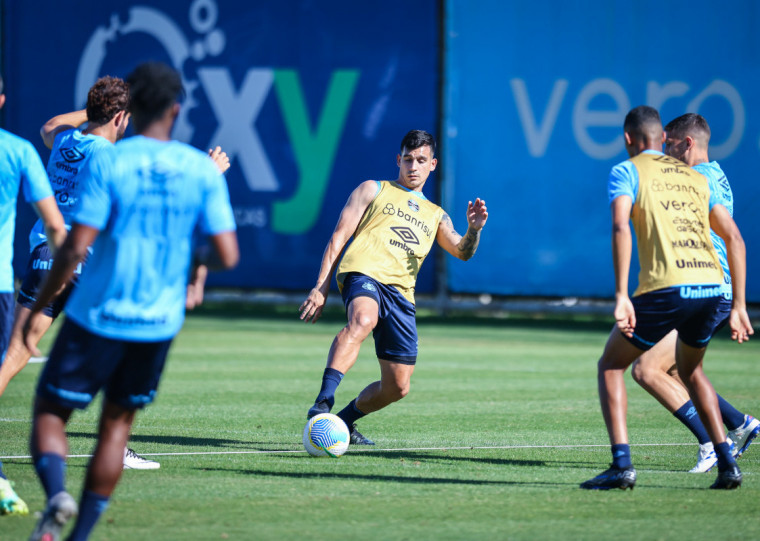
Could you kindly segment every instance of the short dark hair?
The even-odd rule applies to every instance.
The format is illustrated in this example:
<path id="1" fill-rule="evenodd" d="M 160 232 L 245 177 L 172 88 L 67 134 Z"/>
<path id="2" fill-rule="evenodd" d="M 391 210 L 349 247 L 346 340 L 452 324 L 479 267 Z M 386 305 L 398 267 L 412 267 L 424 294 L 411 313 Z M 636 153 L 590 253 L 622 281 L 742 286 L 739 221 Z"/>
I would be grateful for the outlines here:
<path id="1" fill-rule="evenodd" d="M 158 119 L 184 95 L 181 77 L 175 69 L 161 62 L 148 62 L 137 66 L 127 78 L 131 94 L 130 109 L 135 127 L 135 132 L 139 133 L 150 124 Z"/>
<path id="2" fill-rule="evenodd" d="M 659 113 L 655 108 L 645 105 L 641 105 L 633 109 L 626 115 L 624 123 L 624 131 L 632 135 L 641 137 L 647 140 L 655 141 L 662 136 L 662 125 Z"/>
<path id="3" fill-rule="evenodd" d="M 428 132 L 421 130 L 410 130 L 404 137 L 401 142 L 400 149 L 401 153 L 403 153 L 405 149 L 409 151 L 425 146 L 429 146 L 431 150 L 431 157 L 435 157 L 436 147 L 436 142 L 434 137 Z"/>
<path id="4" fill-rule="evenodd" d="M 709 142 L 711 134 L 709 125 L 704 117 L 695 113 L 687 113 L 670 121 L 665 127 L 666 132 L 674 136 L 682 139 L 686 136 L 690 136 L 696 139 L 704 139 L 705 143 Z"/>
<path id="5" fill-rule="evenodd" d="M 89 89 L 86 108 L 87 117 L 89 122 L 102 125 L 112 120 L 117 113 L 128 110 L 130 96 L 129 87 L 126 82 L 119 78 L 106 76 L 97 80 L 95 84 Z"/>
<path id="6" fill-rule="evenodd" d="M 0 74 L 0 94 L 2 94 L 4 90 L 4 84 L 2 76 Z"/>

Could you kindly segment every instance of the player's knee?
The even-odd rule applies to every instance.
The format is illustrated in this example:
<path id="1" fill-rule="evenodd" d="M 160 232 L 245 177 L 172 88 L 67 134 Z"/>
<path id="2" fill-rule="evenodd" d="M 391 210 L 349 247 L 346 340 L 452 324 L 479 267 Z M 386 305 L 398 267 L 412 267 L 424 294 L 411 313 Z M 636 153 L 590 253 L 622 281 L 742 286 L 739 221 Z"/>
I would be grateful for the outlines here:
<path id="1" fill-rule="evenodd" d="M 368 314 L 358 313 L 360 314 L 355 314 L 348 326 L 351 335 L 368 336 L 376 324 L 376 318 L 375 318 Z"/>
<path id="2" fill-rule="evenodd" d="M 633 378 L 639 385 L 643 385 L 646 381 L 646 371 L 641 362 L 637 360 L 637 361 L 633 363 L 631 373 Z"/>
<path id="3" fill-rule="evenodd" d="M 394 402 L 398 401 L 407 396 L 410 390 L 410 383 L 405 383 L 394 382 L 384 386 L 385 395 L 390 401 Z"/>

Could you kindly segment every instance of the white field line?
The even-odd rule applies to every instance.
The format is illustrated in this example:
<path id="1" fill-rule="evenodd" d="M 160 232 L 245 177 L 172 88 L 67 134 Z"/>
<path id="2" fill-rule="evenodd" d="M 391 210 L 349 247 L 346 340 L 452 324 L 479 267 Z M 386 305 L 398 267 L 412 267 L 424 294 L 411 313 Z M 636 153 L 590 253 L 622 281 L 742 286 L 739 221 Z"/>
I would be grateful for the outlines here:
<path id="1" fill-rule="evenodd" d="M 385 448 L 359 449 L 352 447 L 351 452 L 371 453 L 376 452 L 440 451 L 487 450 L 512 449 L 570 449 L 593 448 L 608 448 L 610 444 L 582 444 L 578 445 L 516 445 L 494 446 L 457 446 L 433 447 Z M 180 456 L 207 456 L 230 455 L 256 455 L 299 454 L 307 453 L 304 449 L 289 450 L 284 448 L 279 450 L 257 450 L 223 451 L 175 452 L 147 453 L 139 452 L 141 456 L 159 457 Z M 655 447 L 678 446 L 692 446 L 696 444 L 692 443 L 669 443 L 631 444 L 631 447 Z M 32 459 L 30 455 L 9 455 L 0 457 L 0 459 Z M 68 458 L 89 458 L 93 455 L 85 454 L 68 455 Z"/>

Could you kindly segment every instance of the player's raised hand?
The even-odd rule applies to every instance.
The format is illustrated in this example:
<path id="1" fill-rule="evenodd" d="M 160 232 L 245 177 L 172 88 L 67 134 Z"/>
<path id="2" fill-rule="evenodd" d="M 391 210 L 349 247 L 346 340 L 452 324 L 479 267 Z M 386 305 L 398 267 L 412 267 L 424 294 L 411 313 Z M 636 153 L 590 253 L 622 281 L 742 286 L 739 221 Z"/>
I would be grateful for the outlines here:
<path id="1" fill-rule="evenodd" d="M 629 297 L 626 296 L 617 298 L 614 314 L 617 326 L 622 333 L 629 338 L 632 337 L 636 324 L 636 319 L 634 307 Z"/>
<path id="2" fill-rule="evenodd" d="M 486 222 L 488 217 L 488 213 L 485 201 L 477 198 L 473 204 L 472 200 L 468 202 L 467 214 L 467 218 L 469 226 L 476 230 L 482 229 Z"/>
<path id="3" fill-rule="evenodd" d="M 230 161 L 228 155 L 222 150 L 220 146 L 218 146 L 213 149 L 209 149 L 208 154 L 222 174 L 228 170 L 230 166 Z"/>
<path id="4" fill-rule="evenodd" d="M 320 317 L 326 301 L 326 296 L 318 289 L 314 287 L 299 308 L 300 315 L 300 319 L 305 322 L 315 323 Z"/>
<path id="5" fill-rule="evenodd" d="M 746 309 L 739 309 L 733 308 L 731 311 L 729 321 L 729 326 L 731 330 L 731 339 L 741 343 L 748 341 L 750 336 L 754 334 L 754 330 L 749 319 Z"/>

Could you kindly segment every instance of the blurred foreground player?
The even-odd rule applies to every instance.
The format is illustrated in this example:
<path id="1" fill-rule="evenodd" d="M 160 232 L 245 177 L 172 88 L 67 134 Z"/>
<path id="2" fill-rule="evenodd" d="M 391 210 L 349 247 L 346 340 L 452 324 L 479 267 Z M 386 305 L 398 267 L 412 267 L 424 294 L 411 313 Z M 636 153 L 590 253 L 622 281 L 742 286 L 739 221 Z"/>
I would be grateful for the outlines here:
<path id="1" fill-rule="evenodd" d="M 675 359 L 677 332 L 672 331 L 634 362 L 632 370 L 633 379 L 653 396 L 694 434 L 699 443 L 697 464 L 689 473 L 700 473 L 709 471 L 718 463 L 714 447 L 678 374 Z M 708 149 L 711 132 L 707 121 L 699 114 L 687 113 L 671 121 L 665 128 L 665 153 L 684 162 L 707 178 L 711 195 L 733 215 L 733 194 L 726 176 L 717 162 L 708 160 Z M 760 432 L 760 422 L 752 416 L 739 411 L 721 396 L 717 395 L 721 416 L 728 431 L 728 436 L 734 457 L 740 457 Z M 711 230 L 711 240 L 717 252 L 723 271 L 722 294 L 719 306 L 721 320 L 716 331 L 728 322 L 732 305 L 732 283 L 725 242 Z"/>
<path id="2" fill-rule="evenodd" d="M 82 278 L 87 288 L 75 288 L 65 308 L 66 317 L 38 383 L 30 451 L 49 502 L 30 539 L 57 539 L 66 520 L 80 513 L 69 540 L 86 539 L 106 506 L 121 474 L 123 453 L 136 410 L 153 401 L 172 339 L 183 325 L 193 232 L 197 224 L 209 237 L 223 269 L 236 265 L 239 255 L 233 216 L 224 178 L 205 154 L 169 137 L 180 106 L 176 101 L 183 91 L 179 73 L 162 63 L 140 64 L 128 78 L 131 95 L 131 111 L 136 135 L 92 156 L 69 237 L 61 248 L 24 329 L 26 347 L 35 352 L 30 333 L 45 307 L 94 245 Z M 68 450 L 65 427 L 74 408 L 85 409 L 100 389 L 105 390 L 98 439 L 88 470 L 80 506 L 65 490 L 65 457 Z"/>
<path id="3" fill-rule="evenodd" d="M 414 289 L 419 269 L 435 241 L 450 254 L 462 260 L 469 260 L 476 251 L 482 229 L 488 217 L 485 201 L 477 199 L 467 205 L 468 230 L 463 237 L 457 233 L 448 215 L 423 195 L 422 190 L 429 175 L 436 167 L 435 140 L 429 133 L 413 129 L 403 138 L 397 160 L 399 175 L 396 181 L 365 181 L 353 191 L 342 211 L 337 225 L 324 253 L 316 285 L 299 308 L 302 320 L 315 322 L 321 315 L 329 290 L 331 276 L 337 267 L 337 279 L 346 309 L 348 323 L 335 338 L 329 353 L 321 389 L 307 416 L 329 412 L 333 405 L 335 392 L 344 375 L 355 363 L 362 343 L 372 332 L 382 379 L 369 385 L 338 414 L 349 428 L 352 444 L 374 444 L 356 430 L 354 424 L 360 418 L 403 398 L 408 392 L 417 357 L 417 336 L 415 316 Z"/>
<path id="4" fill-rule="evenodd" d="M 624 124 L 624 136 L 629 159 L 614 167 L 610 173 L 609 190 L 613 223 L 612 246 L 616 288 L 615 327 L 611 332 L 598 366 L 598 385 L 601 407 L 610 439 L 613 462 L 608 470 L 580 485 L 584 489 L 634 488 L 637 473 L 632 465 L 626 423 L 627 399 L 623 373 L 635 360 L 674 329 L 678 331 L 676 360 L 679 376 L 686 386 L 713 443 L 718 460 L 718 478 L 710 488 L 731 489 L 740 486 L 742 477 L 726 441 L 715 391 L 701 368 L 706 347 L 720 320 L 718 311 L 723 275 L 718 257 L 710 238 L 710 228 L 725 240 L 733 281 L 733 305 L 730 317 L 731 337 L 743 343 L 754 332 L 747 315 L 744 295 L 746 272 L 744 243 L 738 229 L 724 206 L 716 204 L 705 178 L 680 161 L 661 153 L 664 136 L 658 111 L 648 106 L 640 106 L 628 112 Z M 628 296 L 628 276 L 632 247 L 629 220 L 634 224 L 640 265 L 639 284 L 632 300 Z"/>
<path id="5" fill-rule="evenodd" d="M 56 204 L 52 190 L 40 158 L 31 143 L 0 128 L 0 365 L 2 365 L 10 342 L 13 325 L 14 279 L 12 264 L 17 200 L 20 186 L 23 190 L 25 200 L 30 203 L 40 217 L 44 229 L 51 240 L 51 248 L 54 249 L 61 245 L 66 235 L 65 223 Z M 18 497 L 4 473 L 0 462 L 0 515 L 11 514 L 26 514 L 28 510 L 26 504 Z M 3 81 L 0 77 L 0 109 L 4 106 L 6 98 L 3 91 Z"/>
<path id="6" fill-rule="evenodd" d="M 51 151 L 47 169 L 47 174 L 55 194 L 55 199 L 68 228 L 75 205 L 83 188 L 82 174 L 92 155 L 102 148 L 109 146 L 122 138 L 129 123 L 129 87 L 123 80 L 113 77 L 102 77 L 89 89 L 86 109 L 55 116 L 44 124 L 40 131 L 44 143 Z M 0 397 L 4 392 L 11 379 L 25 367 L 32 355 L 24 345 L 22 331 L 39 290 L 47 275 L 53 260 L 53 253 L 48 243 L 42 221 L 38 219 L 29 236 L 30 254 L 25 276 L 18 295 L 11 338 L 4 362 L 0 368 Z M 32 329 L 32 339 L 36 345 L 60 313 L 82 270 L 80 265 L 75 271 L 74 277 L 43 311 L 44 317 L 39 318 L 39 327 Z M 131 449 L 124 448 L 124 467 L 130 469 L 155 469 L 161 467 L 158 462 L 146 459 Z M 85 130 L 79 127 L 87 123 Z"/>

